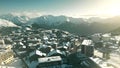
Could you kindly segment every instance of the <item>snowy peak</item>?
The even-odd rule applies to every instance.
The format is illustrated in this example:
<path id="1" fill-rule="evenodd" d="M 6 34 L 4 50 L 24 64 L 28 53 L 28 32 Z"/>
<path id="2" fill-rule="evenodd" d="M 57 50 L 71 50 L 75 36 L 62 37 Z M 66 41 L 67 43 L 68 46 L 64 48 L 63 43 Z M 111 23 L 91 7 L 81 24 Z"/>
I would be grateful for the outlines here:
<path id="1" fill-rule="evenodd" d="M 16 27 L 16 25 L 9 21 L 2 19 L 0 19 L 0 28 L 1 26 L 8 27 Z"/>
<path id="2" fill-rule="evenodd" d="M 34 18 L 29 21 L 28 20 L 28 24 L 33 24 L 34 23 L 41 24 L 52 25 L 56 26 L 64 23 L 71 23 L 78 24 L 85 23 L 84 19 L 80 18 L 74 18 L 61 15 L 62 16 L 56 16 L 48 15 L 44 15 L 36 18 Z"/>
<path id="3" fill-rule="evenodd" d="M 12 22 L 17 25 L 20 25 L 27 22 L 30 18 L 26 16 L 18 15 L 11 14 L 8 14 L 0 16 L 1 19 L 4 19 Z"/>
<path id="4" fill-rule="evenodd" d="M 68 22 L 72 23 L 77 24 L 85 23 L 85 20 L 82 18 L 75 18 L 69 17 L 62 15 L 58 16 L 48 15 L 43 15 L 39 13 L 32 13 L 26 12 L 28 13 L 22 12 L 24 13 L 11 13 L 0 16 L 1 19 L 4 19 L 10 21 L 19 26 L 23 25 L 27 23 L 27 24 L 31 24 L 35 23 L 40 24 L 52 25 L 56 26 L 64 23 L 70 23 Z"/>

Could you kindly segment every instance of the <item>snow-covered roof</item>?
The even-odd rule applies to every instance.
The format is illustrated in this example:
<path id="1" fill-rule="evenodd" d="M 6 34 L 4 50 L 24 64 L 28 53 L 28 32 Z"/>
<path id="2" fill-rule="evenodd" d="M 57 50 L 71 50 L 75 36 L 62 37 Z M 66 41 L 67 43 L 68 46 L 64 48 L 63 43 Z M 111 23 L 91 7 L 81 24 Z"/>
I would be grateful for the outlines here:
<path id="1" fill-rule="evenodd" d="M 62 48 L 67 49 L 69 47 L 65 46 L 60 46 L 57 48 Z"/>
<path id="2" fill-rule="evenodd" d="M 50 56 L 54 54 L 57 54 L 66 55 L 64 51 L 57 50 L 53 50 L 47 54 L 49 55 L 47 56 Z"/>
<path id="3" fill-rule="evenodd" d="M 115 39 L 119 41 L 120 41 L 120 36 L 115 36 Z"/>
<path id="4" fill-rule="evenodd" d="M 38 58 L 38 62 L 41 63 L 50 62 L 61 61 L 62 60 L 60 56 L 54 56 L 50 57 Z"/>
<path id="5" fill-rule="evenodd" d="M 40 46 L 38 49 L 49 47 L 47 45 L 43 44 L 41 45 Z"/>
<path id="6" fill-rule="evenodd" d="M 46 56 L 46 54 L 41 52 L 42 51 L 36 50 L 32 52 L 31 51 L 30 56 L 36 55 L 34 54 L 41 56 Z"/>
<path id="7" fill-rule="evenodd" d="M 92 40 L 83 40 L 82 45 L 92 45 L 93 41 L 92 43 Z"/>
<path id="8" fill-rule="evenodd" d="M 98 65 L 102 68 L 115 68 L 112 66 L 107 66 L 107 62 L 104 61 L 99 58 L 91 58 L 93 57 L 89 58 L 92 60 L 98 64 L 100 64 Z"/>
<path id="9" fill-rule="evenodd" d="M 107 33 L 109 34 L 103 34 L 102 37 L 111 37 L 111 34 Z"/>
<path id="10" fill-rule="evenodd" d="M 92 35 L 93 36 L 101 37 L 101 34 L 100 33 L 97 33 Z"/>

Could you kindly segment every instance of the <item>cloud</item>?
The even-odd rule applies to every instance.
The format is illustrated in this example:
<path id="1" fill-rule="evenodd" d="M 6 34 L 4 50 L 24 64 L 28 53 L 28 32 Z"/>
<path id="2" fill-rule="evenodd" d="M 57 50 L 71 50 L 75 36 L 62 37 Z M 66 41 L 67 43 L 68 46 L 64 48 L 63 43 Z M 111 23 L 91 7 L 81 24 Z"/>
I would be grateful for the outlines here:
<path id="1" fill-rule="evenodd" d="M 11 14 L 15 16 L 26 16 L 30 18 L 33 18 L 38 17 L 44 15 L 42 13 L 34 11 L 35 12 L 29 12 L 25 11 L 23 12 L 12 12 Z"/>

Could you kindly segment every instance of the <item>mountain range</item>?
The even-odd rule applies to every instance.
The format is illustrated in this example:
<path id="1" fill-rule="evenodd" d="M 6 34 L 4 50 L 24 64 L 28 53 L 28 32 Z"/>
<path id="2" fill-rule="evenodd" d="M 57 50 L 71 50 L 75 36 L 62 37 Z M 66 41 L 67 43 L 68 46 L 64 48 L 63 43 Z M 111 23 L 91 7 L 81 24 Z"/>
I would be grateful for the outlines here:
<path id="1" fill-rule="evenodd" d="M 24 15 L 20 15 L 8 14 L 4 14 L 6 15 L 1 15 L 0 18 L 0 25 L 1 23 L 3 27 L 4 26 L 8 25 L 8 22 L 10 26 L 23 26 L 27 25 L 25 26 L 29 25 L 33 26 L 35 28 L 43 28 L 50 29 L 55 28 L 65 30 L 70 32 L 73 33 L 81 35 L 88 35 L 90 34 L 102 32 L 102 33 L 111 31 L 116 29 L 120 27 L 120 16 L 113 17 L 109 18 L 105 18 L 105 19 L 98 17 L 92 17 L 88 19 L 84 18 L 78 18 L 68 17 L 63 15 L 59 16 L 47 15 L 43 15 L 35 17 L 28 16 Z"/>

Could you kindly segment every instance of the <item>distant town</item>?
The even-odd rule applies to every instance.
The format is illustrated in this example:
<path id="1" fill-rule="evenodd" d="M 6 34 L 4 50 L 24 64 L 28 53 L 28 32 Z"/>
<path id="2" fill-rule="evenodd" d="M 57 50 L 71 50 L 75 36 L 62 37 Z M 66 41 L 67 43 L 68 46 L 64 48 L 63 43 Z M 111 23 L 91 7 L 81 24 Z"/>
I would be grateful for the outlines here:
<path id="1" fill-rule="evenodd" d="M 70 33 L 69 32 L 57 29 L 50 29 L 48 30 L 40 28 L 36 29 L 35 29 L 30 26 L 24 26 L 21 28 L 17 29 L 13 31 L 8 35 L 0 36 L 0 68 L 119 68 L 120 61 L 117 59 L 120 59 L 120 35 L 118 35 L 112 36 L 111 33 L 96 33 L 92 35 L 88 36 L 80 36 Z"/>

